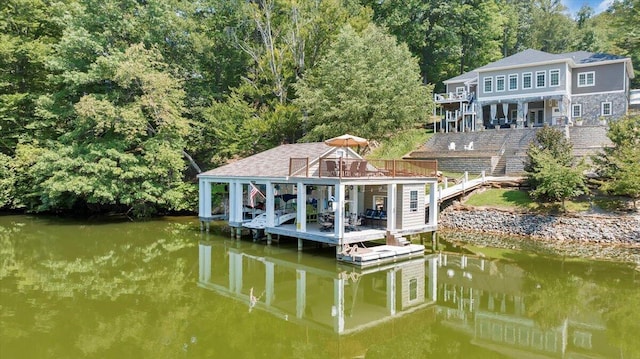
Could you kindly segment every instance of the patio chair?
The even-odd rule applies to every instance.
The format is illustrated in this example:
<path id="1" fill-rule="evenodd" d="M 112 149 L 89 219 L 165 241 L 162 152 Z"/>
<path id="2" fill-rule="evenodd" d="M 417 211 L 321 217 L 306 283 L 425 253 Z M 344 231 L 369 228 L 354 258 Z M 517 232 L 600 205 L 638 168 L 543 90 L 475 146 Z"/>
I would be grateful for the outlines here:
<path id="1" fill-rule="evenodd" d="M 366 160 L 362 160 L 357 163 L 359 163 L 358 168 L 358 176 L 363 177 L 367 175 L 367 162 Z"/>
<path id="2" fill-rule="evenodd" d="M 334 177 L 337 176 L 338 172 L 337 169 L 337 165 L 335 161 L 328 160 L 326 161 L 325 161 L 327 169 L 327 175 L 330 176 Z"/>
<path id="3" fill-rule="evenodd" d="M 333 229 L 334 223 L 333 221 L 329 220 L 328 216 L 326 215 L 322 215 L 318 216 L 318 222 L 320 226 L 320 231 L 330 231 Z"/>
<path id="4" fill-rule="evenodd" d="M 349 170 L 349 176 L 352 177 L 360 177 L 359 170 L 359 163 L 358 161 L 354 161 L 352 162 L 351 162 Z"/>

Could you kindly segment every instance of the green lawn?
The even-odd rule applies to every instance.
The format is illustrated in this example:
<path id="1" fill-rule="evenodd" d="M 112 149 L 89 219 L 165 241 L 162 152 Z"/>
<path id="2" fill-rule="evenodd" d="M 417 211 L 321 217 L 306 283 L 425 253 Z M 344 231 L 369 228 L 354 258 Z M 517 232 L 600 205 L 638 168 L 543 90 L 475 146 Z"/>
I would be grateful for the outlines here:
<path id="1" fill-rule="evenodd" d="M 487 207 L 522 210 L 541 213 L 562 213 L 562 204 L 559 202 L 536 202 L 528 196 L 528 192 L 516 189 L 497 189 L 491 188 L 481 192 L 477 192 L 468 197 L 465 204 L 472 206 Z M 597 196 L 593 197 L 585 196 L 566 201 L 566 206 L 567 212 L 578 212 L 597 211 L 610 212 L 625 208 L 626 202 L 621 199 L 603 196 Z"/>

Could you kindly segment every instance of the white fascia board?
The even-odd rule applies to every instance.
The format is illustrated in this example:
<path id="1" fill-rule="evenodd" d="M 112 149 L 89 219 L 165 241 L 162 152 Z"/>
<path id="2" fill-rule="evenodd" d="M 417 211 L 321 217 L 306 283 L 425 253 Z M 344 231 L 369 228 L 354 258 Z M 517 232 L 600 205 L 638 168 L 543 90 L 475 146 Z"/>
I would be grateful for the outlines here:
<path id="1" fill-rule="evenodd" d="M 561 95 L 569 95 L 567 91 L 561 90 L 563 91 L 554 91 L 552 92 L 548 91 L 535 93 L 519 94 L 503 96 L 479 97 L 478 97 L 477 101 L 492 101 L 505 100 L 525 98 L 538 97 L 543 97 Z"/>
<path id="2" fill-rule="evenodd" d="M 473 70 L 479 73 L 484 72 L 498 71 L 514 69 L 519 69 L 540 66 L 555 64 L 568 62 L 573 60 L 570 59 L 558 59 L 554 60 L 532 63 L 514 65 L 488 68 L 484 69 L 479 69 Z"/>

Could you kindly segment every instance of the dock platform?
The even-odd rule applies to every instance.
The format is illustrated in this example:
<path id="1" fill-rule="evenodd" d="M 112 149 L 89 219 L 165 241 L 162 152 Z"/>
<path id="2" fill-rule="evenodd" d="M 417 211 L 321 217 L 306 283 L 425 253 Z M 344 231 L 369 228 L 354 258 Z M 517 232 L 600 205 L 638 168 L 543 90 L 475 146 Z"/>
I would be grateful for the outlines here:
<path id="1" fill-rule="evenodd" d="M 424 256 L 424 245 L 410 244 L 403 246 L 381 245 L 367 248 L 357 247 L 349 247 L 344 251 L 336 256 L 339 261 L 361 267 L 369 267 L 389 263 L 398 262 L 409 259 Z"/>

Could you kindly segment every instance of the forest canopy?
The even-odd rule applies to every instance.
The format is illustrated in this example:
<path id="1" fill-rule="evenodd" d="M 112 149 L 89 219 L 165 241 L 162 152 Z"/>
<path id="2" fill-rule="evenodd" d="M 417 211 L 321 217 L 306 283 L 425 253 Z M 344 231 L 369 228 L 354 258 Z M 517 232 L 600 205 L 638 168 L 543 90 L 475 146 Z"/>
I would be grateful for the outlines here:
<path id="1" fill-rule="evenodd" d="M 280 144 L 323 139 L 343 131 L 383 140 L 402 129 L 423 124 L 430 111 L 433 88 L 441 89 L 443 80 L 529 48 L 556 53 L 581 50 L 630 56 L 637 69 L 640 59 L 640 33 L 637 26 L 639 0 L 618 0 L 599 15 L 586 6 L 573 15 L 557 0 L 409 0 L 405 1 L 339 0 L 306 1 L 286 0 L 197 0 L 4 0 L 0 7 L 0 208 L 31 211 L 118 212 L 140 215 L 193 209 L 196 198 L 195 174 L 201 169 L 209 169 Z M 332 111 L 325 111 L 324 103 L 333 103 Z M 639 86 L 640 74 L 636 72 L 634 87 Z"/>

